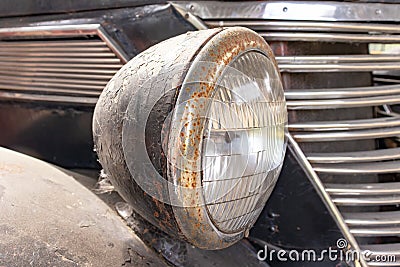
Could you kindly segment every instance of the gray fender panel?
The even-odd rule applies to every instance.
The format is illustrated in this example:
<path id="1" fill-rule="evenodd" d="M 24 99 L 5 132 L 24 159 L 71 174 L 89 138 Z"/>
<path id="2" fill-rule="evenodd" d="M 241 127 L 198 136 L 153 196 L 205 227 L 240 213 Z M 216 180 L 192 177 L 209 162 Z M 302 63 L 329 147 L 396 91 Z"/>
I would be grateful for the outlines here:
<path id="1" fill-rule="evenodd" d="M 165 264 L 154 251 L 148 248 L 103 201 L 73 178 L 62 171 L 44 162 L 0 147 L 0 266 L 150 266 L 164 266 Z"/>

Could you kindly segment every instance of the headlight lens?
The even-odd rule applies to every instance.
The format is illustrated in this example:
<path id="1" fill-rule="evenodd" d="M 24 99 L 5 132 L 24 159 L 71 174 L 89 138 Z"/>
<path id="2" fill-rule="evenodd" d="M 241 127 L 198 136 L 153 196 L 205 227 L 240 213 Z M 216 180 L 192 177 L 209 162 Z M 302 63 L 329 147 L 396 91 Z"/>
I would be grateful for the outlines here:
<path id="1" fill-rule="evenodd" d="M 262 53 L 255 51 L 250 51 L 239 56 L 228 65 L 219 82 L 208 111 L 203 150 L 202 164 L 204 196 L 211 219 L 220 230 L 227 233 L 239 231 L 249 227 L 259 215 L 276 182 L 285 152 L 285 139 L 284 135 L 287 118 L 286 107 L 279 75 L 271 60 Z"/>

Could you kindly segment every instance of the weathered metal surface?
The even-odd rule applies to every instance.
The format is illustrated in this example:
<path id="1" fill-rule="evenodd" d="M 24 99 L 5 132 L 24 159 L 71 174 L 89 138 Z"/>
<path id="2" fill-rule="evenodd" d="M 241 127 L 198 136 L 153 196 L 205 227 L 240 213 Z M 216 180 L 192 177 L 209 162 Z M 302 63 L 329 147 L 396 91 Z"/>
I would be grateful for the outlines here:
<path id="1" fill-rule="evenodd" d="M 155 252 L 146 246 L 120 218 L 117 214 L 95 195 L 72 177 L 61 170 L 39 160 L 0 147 L 0 266 L 7 266 L 150 266 L 166 266 L 165 262 L 159 258 Z"/>
<path id="2" fill-rule="evenodd" d="M 91 1 L 69 0 L 52 0 L 48 1 L 38 0 L 33 1 L 29 0 L 25 0 L 16 2 L 12 0 L 5 0 L 0 2 L 0 17 L 17 16 L 39 15 L 46 14 L 71 13 L 82 11 L 105 9 L 112 9 L 124 7 L 130 7 L 155 4 L 166 3 L 166 1 L 162 0 L 107 0 Z"/>
<path id="3" fill-rule="evenodd" d="M 12 103 L 0 103 L 0 146 L 4 146 L 64 167 L 73 168 L 99 168 L 96 155 L 93 151 L 93 144 L 91 132 L 92 111 L 82 108 L 71 108 L 58 106 L 42 106 L 32 104 Z"/>
<path id="4" fill-rule="evenodd" d="M 120 209 L 120 215 L 125 219 L 127 223 L 142 240 L 157 251 L 170 263 L 177 267 L 190 266 L 196 267 L 199 266 L 229 266 L 234 267 L 238 266 L 259 267 L 268 267 L 268 263 L 257 260 L 257 250 L 246 239 L 242 240 L 230 247 L 220 250 L 205 250 L 199 249 L 182 240 L 167 235 L 146 221 L 137 214 L 132 213 L 132 208 L 127 203 L 119 202 L 116 198 L 113 203 Z"/>
<path id="5" fill-rule="evenodd" d="M 139 214 L 164 231 L 172 235 L 179 235 L 180 231 L 176 223 L 171 207 L 152 196 L 157 195 L 169 199 L 163 192 L 168 188 L 163 184 L 167 181 L 157 176 L 166 177 L 166 157 L 163 151 L 161 136 L 161 128 L 166 117 L 172 109 L 175 102 L 176 89 L 180 87 L 184 73 L 184 68 L 178 73 L 171 71 L 166 71 L 159 73 L 161 69 L 167 70 L 174 70 L 176 65 L 180 66 L 184 61 L 186 65 L 205 41 L 219 30 L 214 30 L 210 32 L 191 32 L 168 40 L 145 51 L 126 64 L 114 77 L 103 92 L 96 107 L 93 122 L 93 129 L 94 139 L 99 158 L 105 172 L 113 183 L 117 190 L 127 202 L 131 204 Z M 137 182 L 149 183 L 153 194 L 149 196 Z M 149 162 L 153 164 L 151 171 L 146 168 Z M 192 49 L 187 49 L 188 45 Z"/>

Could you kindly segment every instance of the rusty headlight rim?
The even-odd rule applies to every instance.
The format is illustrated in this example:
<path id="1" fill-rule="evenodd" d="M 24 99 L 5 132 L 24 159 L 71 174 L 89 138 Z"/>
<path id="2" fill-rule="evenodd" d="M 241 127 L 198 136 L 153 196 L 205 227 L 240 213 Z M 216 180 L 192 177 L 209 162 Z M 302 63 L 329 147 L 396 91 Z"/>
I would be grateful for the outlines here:
<path id="1" fill-rule="evenodd" d="M 194 99 L 201 97 L 211 99 L 215 90 L 214 86 L 223 72 L 225 66 L 242 54 L 251 51 L 256 51 L 265 55 L 273 64 L 279 74 L 278 68 L 271 49 L 263 38 L 253 31 L 242 27 L 231 27 L 223 30 L 212 37 L 197 54 L 190 67 L 183 82 L 175 105 L 189 105 L 185 112 L 192 112 L 201 116 L 207 116 L 207 111 L 204 105 L 200 106 Z M 176 205 L 172 207 L 174 212 L 175 218 L 181 230 L 189 241 L 199 247 L 217 249 L 226 247 L 243 238 L 247 229 L 234 233 L 224 233 L 217 229 L 210 217 L 201 191 L 202 177 L 201 172 L 184 172 L 178 171 L 169 165 L 168 173 L 169 181 L 184 188 L 192 186 L 193 190 L 185 190 L 185 194 L 180 196 L 179 192 L 175 192 L 182 205 Z M 180 119 L 189 114 L 174 114 L 169 133 L 170 139 L 168 151 L 172 156 L 183 152 L 183 157 L 190 158 L 199 157 L 202 146 L 202 133 L 205 127 L 194 120 L 185 121 Z M 194 149 L 182 149 L 174 145 L 173 139 L 180 135 L 183 139 L 190 140 Z M 203 61 L 215 63 L 214 68 L 204 69 L 199 67 Z M 180 131 L 185 127 L 193 131 Z M 190 84 L 190 90 L 186 90 L 188 84 Z M 198 83 L 193 83 L 189 81 L 201 81 Z M 174 186 L 170 192 L 176 189 Z M 196 150 L 198 155 L 193 154 Z"/>

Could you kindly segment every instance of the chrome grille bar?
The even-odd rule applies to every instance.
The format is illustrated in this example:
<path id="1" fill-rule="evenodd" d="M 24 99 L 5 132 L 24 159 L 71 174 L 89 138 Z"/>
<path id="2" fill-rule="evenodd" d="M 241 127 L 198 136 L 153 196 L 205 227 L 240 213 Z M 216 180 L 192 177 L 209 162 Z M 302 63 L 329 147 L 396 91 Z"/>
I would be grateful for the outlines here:
<path id="1" fill-rule="evenodd" d="M 295 139 L 300 142 L 315 142 L 338 141 L 358 140 L 367 139 L 371 139 L 400 136 L 400 127 L 392 127 L 394 128 L 374 129 L 363 130 L 345 131 L 328 132 L 316 133 L 297 133 L 293 134 Z"/>
<path id="2" fill-rule="evenodd" d="M 360 227 L 371 226 L 385 225 L 396 224 L 400 224 L 400 213 L 399 211 L 396 211 L 392 212 L 374 212 L 352 213 L 343 213 L 345 220 L 345 221 L 348 225 Z"/>
<path id="3" fill-rule="evenodd" d="M 400 33 L 400 29 L 397 25 L 383 24 L 372 24 L 344 22 L 319 22 L 297 21 L 286 21 L 264 20 L 207 20 L 207 24 L 211 27 L 221 27 L 240 26 L 247 27 L 254 30 L 271 31 L 288 31 L 295 32 L 299 31 L 336 32 L 360 32 L 367 33 L 371 32 L 380 33 Z"/>
<path id="4" fill-rule="evenodd" d="M 300 89 L 293 89 L 285 91 L 285 96 L 287 100 L 306 100 L 335 99 L 347 98 L 366 97 L 374 96 L 391 95 L 400 94 L 400 85 L 387 85 L 385 86 L 357 87 L 347 88 L 339 88 L 307 89 L 308 90 Z"/>
<path id="5" fill-rule="evenodd" d="M 343 164 L 314 164 L 313 166 L 315 171 L 321 173 L 344 174 L 371 174 L 396 173 L 400 172 L 400 160 L 395 161 L 381 162 L 376 162 Z M 400 184 L 395 184 L 398 185 Z"/>
<path id="6" fill-rule="evenodd" d="M 312 163 L 341 163 L 364 162 L 369 162 L 380 161 L 393 160 L 400 159 L 400 148 L 390 148 L 388 149 L 383 149 L 367 151 L 348 152 L 334 153 L 308 153 L 307 159 Z"/>
<path id="7" fill-rule="evenodd" d="M 330 47 L 339 43 L 338 47 L 348 47 L 354 43 L 364 47 L 369 43 L 400 43 L 400 4 L 334 2 L 280 1 L 266 1 L 250 2 L 180 1 L 175 4 L 201 18 L 209 27 L 244 26 L 257 31 L 283 55 L 276 58 L 284 77 L 315 77 L 319 74 L 324 77 L 354 72 L 366 78 L 365 73 L 374 73 L 373 82 L 381 82 L 390 85 L 338 88 L 318 88 L 311 84 L 311 88 L 287 89 L 285 94 L 289 111 L 293 116 L 289 116 L 289 148 L 296 150 L 304 169 L 308 172 L 320 194 L 336 219 L 345 236 L 352 244 L 356 235 L 362 249 L 367 249 L 378 255 L 395 255 L 395 262 L 361 262 L 361 266 L 400 266 L 400 188 L 400 180 L 390 173 L 400 173 L 400 148 L 393 143 L 388 143 L 388 148 L 373 150 L 356 151 L 340 150 L 324 151 L 332 140 L 341 145 L 351 142 L 366 142 L 361 140 L 371 140 L 368 145 L 393 140 L 400 135 L 400 116 L 377 112 L 376 117 L 371 119 L 373 113 L 383 106 L 400 104 L 399 78 L 388 75 L 389 71 L 400 71 L 400 54 L 371 55 L 315 55 L 313 51 L 309 51 L 309 55 L 292 49 L 297 44 L 305 50 L 303 42 L 319 42 Z M 342 120 L 339 114 L 328 116 L 329 120 L 316 119 L 315 113 L 319 112 L 323 115 L 339 111 L 368 110 L 372 112 L 364 118 L 355 120 L 346 115 Z M 368 244 L 365 238 L 372 238 L 377 242 L 386 237 L 390 238 L 387 244 Z M 384 176 L 385 180 L 370 181 L 371 176 L 367 173 L 374 173 L 373 178 Z M 301 156 L 302 152 L 297 142 L 308 152 L 305 159 Z M 330 204 L 332 200 L 343 213 L 336 215 L 337 209 Z M 309 146 L 314 142 L 320 142 L 319 151 L 313 146 Z M 326 178 L 326 183 L 320 183 L 320 176 L 323 182 Z M 387 211 L 388 206 L 393 210 Z"/>
<path id="8" fill-rule="evenodd" d="M 358 120 L 334 121 L 328 121 L 330 122 L 322 121 L 312 122 L 296 123 L 290 124 L 288 128 L 293 131 L 336 131 L 340 130 L 343 131 L 359 129 L 382 128 L 400 126 L 400 120 L 397 118 L 390 117 L 392 118 L 383 117 L 385 118 L 370 119 Z"/>
<path id="9" fill-rule="evenodd" d="M 354 184 L 333 184 L 325 183 L 326 191 L 333 195 L 357 195 L 361 194 L 370 195 L 379 195 L 396 194 L 400 194 L 400 183 L 397 182 L 393 183 L 387 182 L 389 183 L 376 183 Z"/>
<path id="10" fill-rule="evenodd" d="M 122 66 L 127 59 L 123 52 L 106 34 L 99 24 L 87 24 L 85 25 L 71 25 L 7 28 L 0 29 L 0 99 L 7 100 L 26 100 L 50 102 L 62 101 L 67 104 L 75 103 L 81 105 L 94 105 L 101 92 L 109 80 Z M 27 37 L 30 39 L 20 39 Z"/>
<path id="11" fill-rule="evenodd" d="M 281 32 L 283 33 L 275 32 L 260 32 L 260 35 L 264 37 L 268 41 L 279 41 L 283 40 L 288 41 L 294 41 L 317 42 L 339 42 L 362 43 L 394 43 L 400 41 L 400 36 L 396 35 L 379 35 L 357 34 L 327 33 L 291 33 Z"/>
<path id="12" fill-rule="evenodd" d="M 353 98 L 334 99 L 320 100 L 316 100 L 288 101 L 287 106 L 289 110 L 313 110 L 330 109 L 345 108 L 362 107 L 366 107 L 386 105 L 396 104 L 400 102 L 400 94 L 395 94 L 397 95 L 392 95 L 375 97 Z"/>

